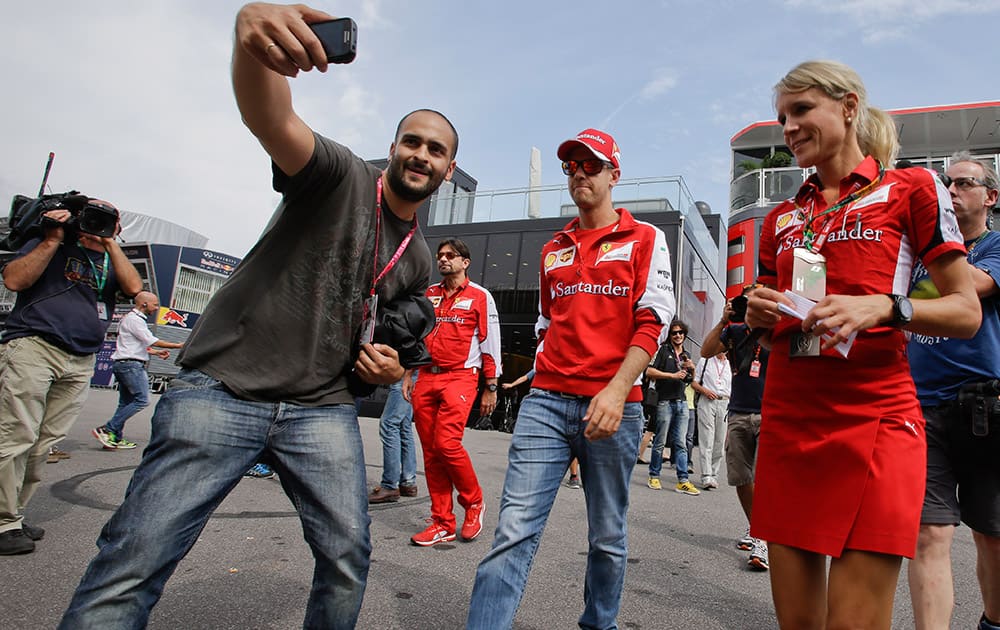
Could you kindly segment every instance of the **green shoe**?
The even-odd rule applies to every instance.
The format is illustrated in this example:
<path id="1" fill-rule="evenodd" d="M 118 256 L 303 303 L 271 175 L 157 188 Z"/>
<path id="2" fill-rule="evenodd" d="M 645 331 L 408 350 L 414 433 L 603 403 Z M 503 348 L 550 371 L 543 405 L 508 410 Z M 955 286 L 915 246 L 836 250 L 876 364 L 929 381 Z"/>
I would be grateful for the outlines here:
<path id="1" fill-rule="evenodd" d="M 109 431 L 103 427 L 94 428 L 91 433 L 102 445 L 105 449 L 115 449 L 117 439 L 113 432 Z"/>
<path id="2" fill-rule="evenodd" d="M 129 449 L 133 449 L 137 447 L 137 444 L 123 438 L 118 438 L 114 440 L 114 445 L 116 449 L 121 449 L 125 450 Z"/>

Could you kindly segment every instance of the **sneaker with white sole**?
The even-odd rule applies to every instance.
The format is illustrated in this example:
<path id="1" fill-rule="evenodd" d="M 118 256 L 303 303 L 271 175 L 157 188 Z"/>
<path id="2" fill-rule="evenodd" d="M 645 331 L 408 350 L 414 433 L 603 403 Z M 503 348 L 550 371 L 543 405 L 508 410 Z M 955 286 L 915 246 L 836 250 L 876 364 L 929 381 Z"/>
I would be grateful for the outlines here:
<path id="1" fill-rule="evenodd" d="M 461 537 L 463 541 L 469 542 L 478 537 L 483 528 L 483 518 L 485 514 L 485 505 L 483 501 L 469 506 L 466 510 L 465 519 L 461 528 Z"/>
<path id="2" fill-rule="evenodd" d="M 754 544 L 747 563 L 749 568 L 756 571 L 769 571 L 768 556 L 768 552 L 767 543 L 759 539 L 754 539 Z"/>
<path id="3" fill-rule="evenodd" d="M 115 449 L 117 448 L 116 444 L 117 438 L 114 433 L 102 426 L 95 428 L 91 431 L 92 435 L 107 449 Z"/>
<path id="4" fill-rule="evenodd" d="M 243 475 L 249 477 L 265 479 L 270 479 L 275 477 L 275 474 L 272 468 L 266 464 L 262 463 L 257 463 Z"/>
<path id="5" fill-rule="evenodd" d="M 693 496 L 697 496 L 702 493 L 688 480 L 684 480 L 683 482 L 679 482 L 676 486 L 675 491 L 679 493 L 687 494 Z"/>
<path id="6" fill-rule="evenodd" d="M 432 546 L 440 543 L 454 541 L 457 534 L 453 531 L 449 532 L 445 527 L 433 521 L 425 530 L 411 537 L 411 543 L 420 546 Z"/>
<path id="7" fill-rule="evenodd" d="M 751 551 L 753 547 L 755 539 L 750 535 L 750 530 L 749 525 L 746 529 L 745 534 L 738 540 L 736 544 L 736 548 L 743 551 Z"/>
<path id="8" fill-rule="evenodd" d="M 660 479 L 655 477 L 650 477 L 647 483 L 647 487 L 654 490 L 662 490 L 662 485 Z"/>
<path id="9" fill-rule="evenodd" d="M 120 450 L 136 449 L 137 444 L 123 438 L 119 437 L 114 441 L 115 449 Z"/>

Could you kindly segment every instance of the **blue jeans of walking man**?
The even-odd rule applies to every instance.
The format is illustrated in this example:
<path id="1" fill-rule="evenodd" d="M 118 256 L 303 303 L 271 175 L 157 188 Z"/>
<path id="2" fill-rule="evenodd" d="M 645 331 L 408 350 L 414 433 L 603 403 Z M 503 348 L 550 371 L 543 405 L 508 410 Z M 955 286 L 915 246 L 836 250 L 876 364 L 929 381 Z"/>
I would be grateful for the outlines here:
<path id="1" fill-rule="evenodd" d="M 662 451 L 668 442 L 671 449 L 671 457 L 676 470 L 678 483 L 688 480 L 688 454 L 686 441 L 689 413 L 686 401 L 682 399 L 660 401 L 657 406 L 655 435 L 653 442 L 653 449 L 649 466 L 649 477 L 658 479 L 662 466 Z"/>
<path id="2" fill-rule="evenodd" d="M 402 397 L 402 380 L 389 385 L 389 393 L 380 419 L 379 433 L 383 448 L 383 472 L 380 485 L 389 489 L 397 489 L 399 485 L 414 485 L 416 481 L 416 455 L 412 419 L 412 406 Z"/>
<path id="3" fill-rule="evenodd" d="M 354 629 L 360 609 L 369 567 L 370 544 L 362 440 L 353 404 L 307 407 L 281 402 L 253 402 L 236 398 L 222 384 L 200 371 L 183 369 L 158 403 L 152 422 L 152 438 L 127 489 L 123 502 L 101 531 L 98 541 L 99 553 L 89 565 L 59 628 L 143 628 L 170 575 L 198 538 L 210 515 L 252 466 L 266 453 L 279 473 L 282 486 L 299 513 L 306 542 L 310 545 L 316 563 L 304 624 L 308 628 Z"/>
<path id="4" fill-rule="evenodd" d="M 587 509 L 589 546 L 584 591 L 585 609 L 579 620 L 580 628 L 614 628 L 620 605 L 627 561 L 627 531 L 626 514 L 629 502 L 629 482 L 636 460 L 643 423 L 641 403 L 625 403 L 623 419 L 616 433 L 605 439 L 590 441 L 584 437 L 585 424 L 581 421 L 590 403 L 590 398 L 568 398 L 557 393 L 533 389 L 522 402 L 509 449 L 509 462 L 502 494 L 498 523 L 492 548 L 479 566 L 470 603 L 467 630 L 494 630 L 511 628 L 516 611 L 523 595 L 533 557 L 563 477 L 572 458 L 578 457 Z"/>
<path id="5" fill-rule="evenodd" d="M 115 360 L 112 368 L 119 387 L 119 402 L 116 411 L 104 428 L 114 434 L 116 438 L 121 439 L 126 421 L 149 405 L 150 393 L 148 375 L 142 362 L 130 360 Z"/>

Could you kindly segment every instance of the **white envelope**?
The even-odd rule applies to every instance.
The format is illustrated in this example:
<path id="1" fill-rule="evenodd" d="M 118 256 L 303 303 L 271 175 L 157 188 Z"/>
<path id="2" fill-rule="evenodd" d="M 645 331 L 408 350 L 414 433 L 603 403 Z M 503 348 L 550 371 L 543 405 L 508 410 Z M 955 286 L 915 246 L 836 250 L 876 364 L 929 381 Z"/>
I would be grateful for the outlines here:
<path id="1" fill-rule="evenodd" d="M 803 321 L 817 303 L 790 290 L 785 290 L 783 294 L 794 303 L 795 307 L 789 307 L 783 303 L 778 303 L 778 308 L 780 312 Z M 857 334 L 857 331 L 851 333 L 846 341 L 838 343 L 835 348 L 842 356 L 846 358 L 852 346 Z M 826 333 L 820 337 L 824 342 L 832 338 L 832 334 Z M 838 328 L 830 329 L 835 332 Z M 819 319 L 817 323 L 823 321 Z"/>

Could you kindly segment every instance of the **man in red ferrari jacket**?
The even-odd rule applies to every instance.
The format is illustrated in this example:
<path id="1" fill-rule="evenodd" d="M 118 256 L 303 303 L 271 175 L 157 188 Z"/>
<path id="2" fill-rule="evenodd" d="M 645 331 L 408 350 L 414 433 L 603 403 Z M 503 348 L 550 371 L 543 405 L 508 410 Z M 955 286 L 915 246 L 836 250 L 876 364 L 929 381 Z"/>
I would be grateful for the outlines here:
<path id="1" fill-rule="evenodd" d="M 426 294 L 436 311 L 436 326 L 425 341 L 433 363 L 421 368 L 415 384 L 408 373 L 404 376 L 403 395 L 412 402 L 414 420 L 423 451 L 425 476 L 431 501 L 432 521 L 427 528 L 411 537 L 412 543 L 423 547 L 456 539 L 456 520 L 453 510 L 453 492 L 457 490 L 459 503 L 466 511 L 460 534 L 463 540 L 470 541 L 480 535 L 485 507 L 482 490 L 468 454 L 462 443 L 466 421 L 476 397 L 481 369 L 486 381 L 486 390 L 483 394 L 480 409 L 481 415 L 490 415 L 496 407 L 498 378 L 501 374 L 499 317 L 493 297 L 486 289 L 470 281 L 465 273 L 471 262 L 470 251 L 464 242 L 454 238 L 442 240 L 437 249 L 437 264 L 444 281 L 428 287 Z"/>
<path id="2" fill-rule="evenodd" d="M 629 498 L 629 481 L 636 459 L 643 422 L 640 377 L 657 348 L 662 326 L 673 318 L 675 306 L 665 235 L 656 227 L 636 220 L 627 210 L 613 207 L 611 192 L 620 177 L 620 150 L 611 135 L 589 128 L 559 146 L 558 155 L 579 215 L 541 249 L 540 313 L 536 327 L 538 339 L 532 392 L 522 401 L 509 452 L 509 460 L 493 547 L 479 566 L 471 600 L 467 629 L 511 628 L 537 545 L 562 479 L 572 458 L 578 457 L 588 513 L 589 546 L 584 593 L 585 608 L 578 622 L 581 628 L 616 628 L 627 559 L 626 515 Z"/>

